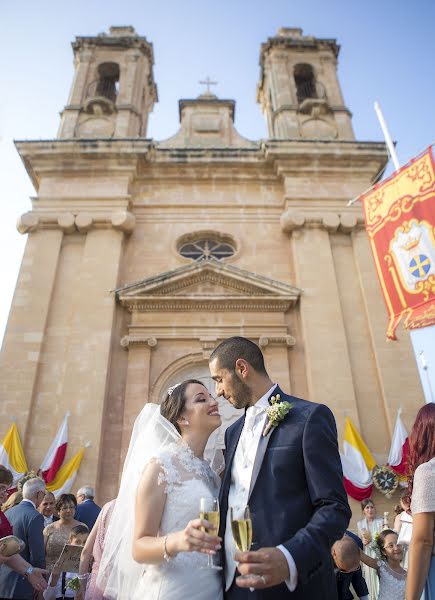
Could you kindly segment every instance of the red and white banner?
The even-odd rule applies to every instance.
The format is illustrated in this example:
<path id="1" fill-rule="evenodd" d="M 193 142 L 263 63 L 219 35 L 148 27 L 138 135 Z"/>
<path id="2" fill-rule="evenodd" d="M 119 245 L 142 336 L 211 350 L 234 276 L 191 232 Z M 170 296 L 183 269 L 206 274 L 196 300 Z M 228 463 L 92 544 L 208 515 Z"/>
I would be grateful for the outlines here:
<path id="1" fill-rule="evenodd" d="M 397 417 L 392 439 L 390 451 L 388 459 L 388 464 L 394 471 L 400 475 L 406 475 L 407 471 L 407 464 L 409 452 L 409 445 L 408 434 L 402 421 L 401 416 L 401 410 L 399 410 Z"/>
<path id="2" fill-rule="evenodd" d="M 372 481 L 372 473 L 376 462 L 350 419 L 346 417 L 343 445 L 343 451 L 340 455 L 343 470 L 344 480 L 344 484 L 347 494 L 356 500 L 360 501 L 371 496 L 373 486 Z"/>
<path id="3" fill-rule="evenodd" d="M 68 439 L 68 418 L 70 414 L 69 411 L 65 416 L 56 436 L 49 449 L 47 454 L 42 463 L 40 468 L 44 479 L 47 484 L 51 483 L 55 478 L 62 464 L 66 454 Z"/>

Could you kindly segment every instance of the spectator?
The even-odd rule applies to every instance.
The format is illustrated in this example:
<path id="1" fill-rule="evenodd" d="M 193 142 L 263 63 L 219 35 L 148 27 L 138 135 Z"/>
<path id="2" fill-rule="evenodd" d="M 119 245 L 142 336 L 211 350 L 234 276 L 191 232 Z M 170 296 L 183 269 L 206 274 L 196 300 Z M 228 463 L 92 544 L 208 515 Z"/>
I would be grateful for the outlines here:
<path id="1" fill-rule="evenodd" d="M 23 497 L 22 492 L 18 491 L 11 493 L 11 495 L 5 501 L 2 505 L 1 508 L 2 511 L 5 512 L 11 508 L 19 504 L 23 499 Z"/>
<path id="2" fill-rule="evenodd" d="M 364 517 L 357 524 L 358 534 L 362 541 L 364 546 L 364 551 L 369 557 L 376 558 L 376 551 L 373 545 L 374 538 L 376 534 L 381 532 L 383 528 L 383 519 L 376 517 L 376 510 L 372 499 L 366 499 L 361 502 L 361 506 Z M 370 568 L 364 563 L 362 571 L 369 590 L 370 598 L 376 600 L 379 592 L 379 579 L 376 570 Z"/>
<path id="3" fill-rule="evenodd" d="M 44 530 L 44 536 L 47 566 L 47 569 L 52 570 L 62 551 L 64 546 L 67 542 L 72 528 L 83 523 L 74 518 L 77 504 L 74 494 L 62 494 L 55 504 L 55 508 L 59 515 L 59 520 L 47 526 Z"/>
<path id="4" fill-rule="evenodd" d="M 4 515 L 3 508 L 7 498 L 7 491 L 13 482 L 13 476 L 11 471 L 2 465 L 0 465 L 0 503 L 2 506 L 2 510 L 0 510 L 0 538 L 5 537 L 12 534 L 12 527 L 9 522 L 6 516 Z"/>
<path id="5" fill-rule="evenodd" d="M 104 547 L 105 536 L 115 504 L 116 500 L 112 500 L 104 505 L 98 517 L 95 525 L 86 543 L 81 556 L 79 572 L 81 576 L 87 574 L 91 571 L 90 578 L 85 592 L 83 583 L 81 592 L 77 595 L 76 600 L 83 600 L 83 596 L 87 600 L 107 600 L 97 585 L 97 579 L 99 567 Z"/>
<path id="6" fill-rule="evenodd" d="M 38 510 L 44 518 L 44 523 L 45 527 L 58 520 L 58 517 L 54 515 L 56 498 L 52 492 L 47 492 Z"/>
<path id="7" fill-rule="evenodd" d="M 352 585 L 359 600 L 368 600 L 368 589 L 362 574 L 360 563 L 360 549 L 358 543 L 350 536 L 346 533 L 342 539 L 335 542 L 332 548 L 332 554 L 335 565 L 335 571 L 337 587 L 338 600 L 352 600 L 354 596 L 350 590 L 350 585 Z"/>
<path id="8" fill-rule="evenodd" d="M 14 535 L 25 542 L 25 547 L 21 553 L 20 559 L 16 556 L 9 559 L 0 569 L 0 598 L 11 598 L 23 600 L 31 600 L 33 596 L 33 586 L 40 591 L 47 586 L 42 583 L 41 574 L 45 566 L 45 560 L 43 536 L 43 516 L 36 510 L 45 495 L 45 482 L 38 478 L 31 478 L 23 485 L 23 499 L 20 504 L 9 509 L 7 519 L 11 524 Z M 24 569 L 23 561 L 28 565 Z"/>
<path id="9" fill-rule="evenodd" d="M 412 516 L 410 508 L 411 502 L 408 491 L 403 491 L 400 498 L 400 503 L 395 510 L 397 512 L 394 523 L 394 530 L 399 534 L 398 543 L 403 546 L 403 559 L 402 564 L 403 568 L 408 569 L 408 553 L 412 532 Z"/>
<path id="10" fill-rule="evenodd" d="M 406 588 L 406 600 L 419 600 L 424 589 L 426 599 L 431 599 L 435 597 L 435 546 L 434 542 L 435 524 L 435 403 L 429 403 L 421 408 L 417 415 L 416 419 L 409 437 L 410 451 L 410 478 L 409 489 L 411 496 L 411 507 L 413 518 L 413 527 L 408 560 L 408 578 Z"/>
<path id="11" fill-rule="evenodd" d="M 76 518 L 87 525 L 90 531 L 91 531 L 96 521 L 101 509 L 94 501 L 95 492 L 91 486 L 84 486 L 77 491 L 77 501 L 78 505 L 76 514 Z"/>
<path id="12" fill-rule="evenodd" d="M 68 587 L 68 583 L 78 575 L 75 573 L 67 573 L 59 571 L 55 564 L 55 566 L 48 581 L 48 586 L 43 595 L 44 600 L 52 600 L 72 598 L 76 598 L 76 592 Z M 80 546 L 84 546 L 89 534 L 89 531 L 86 525 L 81 524 L 72 528 L 69 536 L 68 543 L 69 545 Z"/>

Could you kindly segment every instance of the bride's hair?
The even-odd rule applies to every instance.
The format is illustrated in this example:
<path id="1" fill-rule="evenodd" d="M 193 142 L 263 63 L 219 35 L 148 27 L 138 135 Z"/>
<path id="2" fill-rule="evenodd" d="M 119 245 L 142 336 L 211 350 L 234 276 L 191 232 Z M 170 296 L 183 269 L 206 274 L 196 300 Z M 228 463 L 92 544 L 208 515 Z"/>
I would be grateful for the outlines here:
<path id="1" fill-rule="evenodd" d="M 177 422 L 177 420 L 185 407 L 186 399 L 186 391 L 189 384 L 199 384 L 205 387 L 203 382 L 195 379 L 189 379 L 179 384 L 173 389 L 171 388 L 171 393 L 167 393 L 166 396 L 161 405 L 160 411 L 161 415 L 167 419 L 177 430 L 181 435 L 181 431 Z"/>

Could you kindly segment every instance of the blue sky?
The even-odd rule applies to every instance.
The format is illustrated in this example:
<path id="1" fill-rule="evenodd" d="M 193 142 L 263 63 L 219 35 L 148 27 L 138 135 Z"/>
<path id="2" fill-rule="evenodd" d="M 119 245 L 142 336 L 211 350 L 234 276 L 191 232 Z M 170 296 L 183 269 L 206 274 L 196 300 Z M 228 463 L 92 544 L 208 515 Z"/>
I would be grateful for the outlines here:
<path id="1" fill-rule="evenodd" d="M 404 163 L 416 153 L 435 141 L 435 81 L 434 72 L 435 38 L 433 31 L 435 20 L 435 1 L 421 0 L 413 4 L 403 0 L 364 1 L 348 0 L 262 0 L 153 0 L 76 0 L 72 2 L 47 0 L 2 3 L 0 24 L 0 62 L 2 77 L 0 101 L 0 160 L 1 193 L 0 245 L 1 251 L 0 339 L 5 325 L 25 241 L 15 230 L 16 217 L 30 209 L 29 197 L 35 193 L 12 143 L 12 139 L 49 139 L 56 136 L 60 112 L 66 102 L 73 74 L 71 42 L 76 35 L 94 35 L 107 30 L 112 25 L 132 25 L 153 44 L 155 56 L 154 73 L 160 99 L 150 119 L 148 137 L 163 139 L 175 133 L 178 127 L 178 99 L 196 97 L 202 89 L 198 81 L 208 75 L 220 84 L 214 89 L 218 97 L 236 99 L 236 126 L 241 134 L 252 139 L 266 138 L 265 121 L 255 100 L 260 44 L 275 34 L 280 26 L 301 27 L 305 34 L 337 39 L 342 48 L 339 58 L 339 75 L 346 103 L 353 114 L 353 123 L 357 139 L 382 140 L 382 134 L 373 109 L 373 101 L 379 100 L 392 136 L 396 140 L 399 162 Z"/>

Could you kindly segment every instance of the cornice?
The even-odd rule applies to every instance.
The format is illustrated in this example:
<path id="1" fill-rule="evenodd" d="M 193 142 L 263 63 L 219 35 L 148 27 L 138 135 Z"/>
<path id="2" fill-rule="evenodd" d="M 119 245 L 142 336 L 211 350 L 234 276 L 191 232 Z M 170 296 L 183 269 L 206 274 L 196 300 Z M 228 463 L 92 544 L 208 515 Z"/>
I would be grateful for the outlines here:
<path id="1" fill-rule="evenodd" d="M 211 296 L 203 297 L 195 295 L 195 297 L 183 299 L 177 296 L 163 298 L 149 297 L 132 298 L 120 300 L 120 304 L 126 308 L 130 312 L 157 312 L 162 311 L 166 312 L 213 311 L 233 312 L 238 311 L 287 312 L 296 302 L 290 299 L 286 300 L 273 297 L 261 297 L 241 298 L 238 296 L 229 296 L 222 299 L 215 299 Z"/>
<path id="2" fill-rule="evenodd" d="M 76 180 L 99 176 L 104 178 L 109 171 L 112 176 L 127 177 L 131 183 L 156 179 L 161 183 L 166 180 L 189 181 L 199 178 L 203 180 L 213 179 L 237 181 L 253 180 L 266 178 L 278 182 L 290 178 L 300 179 L 333 175 L 335 178 L 351 180 L 363 177 L 366 181 L 363 186 L 376 181 L 382 174 L 388 160 L 385 144 L 371 141 L 364 142 L 340 140 L 311 140 L 299 139 L 277 140 L 271 139 L 254 142 L 252 147 L 234 148 L 187 147 L 171 148 L 160 147 L 159 142 L 147 139 L 129 138 L 107 139 L 67 139 L 28 141 L 16 141 L 16 147 L 37 191 L 43 177 L 56 177 L 66 179 L 71 176 Z"/>

